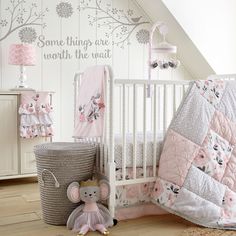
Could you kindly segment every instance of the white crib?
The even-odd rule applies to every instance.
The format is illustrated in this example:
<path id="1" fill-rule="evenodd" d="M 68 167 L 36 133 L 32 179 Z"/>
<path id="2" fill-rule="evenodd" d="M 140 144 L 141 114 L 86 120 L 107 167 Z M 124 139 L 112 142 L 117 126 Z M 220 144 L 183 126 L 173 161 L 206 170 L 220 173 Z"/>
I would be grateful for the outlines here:
<path id="1" fill-rule="evenodd" d="M 100 143 L 100 159 L 97 160 L 96 168 L 98 173 L 106 176 L 109 180 L 111 188 L 110 190 L 109 209 L 112 215 L 115 216 L 116 201 L 115 197 L 116 193 L 116 188 L 120 186 L 135 184 L 154 182 L 156 177 L 157 164 L 157 138 L 160 133 L 164 135 L 172 118 L 176 111 L 189 85 L 190 81 L 182 80 L 153 80 L 150 82 L 152 95 L 149 99 L 147 96 L 147 88 L 149 84 L 148 80 L 114 79 L 111 75 L 106 84 L 106 107 L 105 132 L 103 138 L 90 139 L 86 139 L 87 142 L 94 141 Z M 116 177 L 115 148 L 115 144 L 114 140 L 117 133 L 121 136 L 122 156 L 121 167 L 122 178 L 118 179 Z M 137 178 L 137 137 L 140 132 L 142 133 L 142 160 L 143 176 Z M 132 143 L 132 156 L 128 157 L 132 159 L 132 178 L 126 180 L 127 162 L 127 154 L 126 150 L 127 142 L 127 134 L 130 138 Z M 150 135 L 152 144 L 152 162 L 151 167 L 149 159 L 149 165 L 152 169 L 152 174 L 147 175 L 147 146 L 150 141 Z M 76 73 L 75 78 L 75 112 L 77 109 L 77 103 L 78 93 L 81 81 L 81 77 L 82 73 Z M 236 75 L 212 75 L 211 79 L 235 79 Z"/>

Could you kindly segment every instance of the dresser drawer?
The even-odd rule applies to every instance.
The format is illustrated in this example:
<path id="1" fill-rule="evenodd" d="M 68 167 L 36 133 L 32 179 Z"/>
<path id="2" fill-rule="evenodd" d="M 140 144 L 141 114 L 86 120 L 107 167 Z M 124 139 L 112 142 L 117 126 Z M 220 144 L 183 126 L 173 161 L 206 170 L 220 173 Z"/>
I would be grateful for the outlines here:
<path id="1" fill-rule="evenodd" d="M 21 157 L 21 174 L 37 173 L 36 172 L 36 160 L 33 152 L 25 152 Z"/>
<path id="2" fill-rule="evenodd" d="M 0 94 L 0 150 L 0 177 L 3 176 L 15 175 L 19 174 L 18 171 L 18 147 L 17 124 L 17 95 L 10 95 Z"/>

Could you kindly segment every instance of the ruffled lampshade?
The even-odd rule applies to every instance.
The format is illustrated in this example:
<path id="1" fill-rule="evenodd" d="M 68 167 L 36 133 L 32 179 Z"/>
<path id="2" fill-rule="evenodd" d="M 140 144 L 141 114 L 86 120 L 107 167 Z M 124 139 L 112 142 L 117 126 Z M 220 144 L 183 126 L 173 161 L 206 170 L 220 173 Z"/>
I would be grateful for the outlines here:
<path id="1" fill-rule="evenodd" d="M 8 59 L 9 64 L 14 65 L 19 65 L 20 67 L 20 74 L 19 83 L 17 87 L 18 88 L 28 88 L 28 87 L 25 82 L 27 78 L 25 72 L 25 66 L 34 66 L 36 63 L 36 50 L 34 46 L 30 44 L 11 44 L 9 50 L 9 61 Z"/>

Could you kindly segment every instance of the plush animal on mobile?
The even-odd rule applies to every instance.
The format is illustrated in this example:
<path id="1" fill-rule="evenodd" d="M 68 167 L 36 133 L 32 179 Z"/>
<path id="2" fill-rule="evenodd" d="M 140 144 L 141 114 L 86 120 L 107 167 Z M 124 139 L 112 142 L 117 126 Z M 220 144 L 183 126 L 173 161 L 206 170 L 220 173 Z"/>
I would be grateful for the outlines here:
<path id="1" fill-rule="evenodd" d="M 78 182 L 74 182 L 69 185 L 67 189 L 67 195 L 70 201 L 74 203 L 78 203 L 81 199 L 84 203 L 76 208 L 71 214 L 68 219 L 67 223 L 67 227 L 75 232 L 79 232 L 78 236 L 85 235 L 89 231 L 98 231 L 104 235 L 110 234 L 107 228 L 113 226 L 113 219 L 110 214 L 107 208 L 101 204 L 97 203 L 97 201 L 102 200 L 106 200 L 109 196 L 110 192 L 110 188 L 109 183 L 105 180 L 100 180 L 99 182 L 96 180 L 92 181 L 91 179 L 87 181 L 81 181 L 80 184 Z"/>

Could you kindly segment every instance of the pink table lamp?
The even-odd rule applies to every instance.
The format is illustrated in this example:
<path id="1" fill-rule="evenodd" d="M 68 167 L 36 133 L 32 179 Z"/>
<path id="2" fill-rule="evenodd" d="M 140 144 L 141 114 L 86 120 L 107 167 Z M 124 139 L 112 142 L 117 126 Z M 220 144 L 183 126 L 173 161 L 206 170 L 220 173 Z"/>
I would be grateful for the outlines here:
<path id="1" fill-rule="evenodd" d="M 25 73 L 25 66 L 32 66 L 36 64 L 36 50 L 34 46 L 30 44 L 12 44 L 11 46 L 10 44 L 9 55 L 9 64 L 14 65 L 19 65 L 20 67 L 20 72 L 19 83 L 17 87 L 17 88 L 22 89 L 28 88 L 27 84 L 26 83 L 27 77 Z"/>

